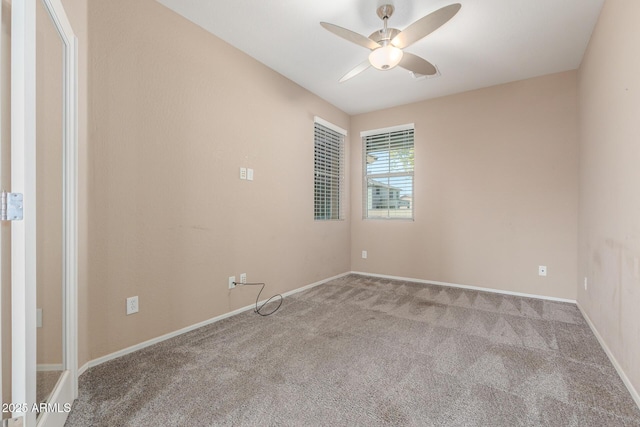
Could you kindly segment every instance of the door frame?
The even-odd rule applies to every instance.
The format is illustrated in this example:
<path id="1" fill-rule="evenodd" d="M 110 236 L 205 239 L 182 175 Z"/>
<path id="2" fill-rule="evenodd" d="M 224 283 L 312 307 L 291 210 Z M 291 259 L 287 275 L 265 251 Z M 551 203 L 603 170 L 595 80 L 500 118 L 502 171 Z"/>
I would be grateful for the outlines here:
<path id="1" fill-rule="evenodd" d="M 36 192 L 35 147 L 35 2 L 31 0 L 12 2 L 11 8 L 11 192 L 24 194 L 24 220 L 11 222 L 11 313 L 12 328 L 11 347 L 12 356 L 11 401 L 15 406 L 12 417 L 24 417 L 25 426 L 35 426 L 36 414 L 30 411 L 29 405 L 36 400 L 35 390 L 36 372 L 36 323 L 35 248 L 36 214 L 35 197 Z"/>
<path id="2" fill-rule="evenodd" d="M 64 307 L 63 328 L 64 368 L 71 373 L 72 379 L 73 399 L 77 397 L 77 292 L 78 272 L 77 225 L 78 217 L 77 213 L 78 171 L 78 145 L 77 141 L 78 129 L 77 110 L 78 64 L 77 57 L 78 53 L 77 38 L 73 30 L 60 0 L 42 0 L 58 30 L 64 46 L 63 83 L 63 199 L 63 295 Z"/>
<path id="3" fill-rule="evenodd" d="M 62 408 L 64 404 L 72 403 L 78 397 L 77 334 L 77 178 L 78 163 L 77 133 L 77 40 L 62 4 L 60 0 L 41 0 L 50 16 L 63 42 L 63 161 L 62 169 L 63 175 L 63 274 L 62 282 L 63 314 L 63 373 L 47 402 Z M 45 411 L 38 419 L 37 426 L 63 426 L 69 412 Z"/>
<path id="4" fill-rule="evenodd" d="M 60 0 L 22 0 L 12 2 L 11 69 L 12 73 L 11 96 L 11 165 L 12 192 L 24 193 L 24 220 L 12 222 L 12 401 L 12 403 L 35 403 L 36 367 L 36 141 L 36 1 L 42 1 L 60 35 L 63 45 L 63 258 L 63 361 L 64 371 L 47 403 L 63 405 L 73 401 L 78 396 L 77 371 L 77 163 L 77 40 Z M 14 417 L 23 415 L 25 427 L 63 425 L 68 413 L 64 411 L 44 411 L 36 422 L 36 413 L 30 410 L 12 413 Z"/>

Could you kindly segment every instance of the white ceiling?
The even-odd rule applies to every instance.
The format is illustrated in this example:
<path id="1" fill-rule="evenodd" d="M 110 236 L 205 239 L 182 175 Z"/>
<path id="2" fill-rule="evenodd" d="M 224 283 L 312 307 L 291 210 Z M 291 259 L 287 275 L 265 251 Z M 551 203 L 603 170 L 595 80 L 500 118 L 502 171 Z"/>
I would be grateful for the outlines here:
<path id="1" fill-rule="evenodd" d="M 157 0 L 161 3 L 349 114 L 357 114 L 527 78 L 578 68 L 601 9 L 604 0 L 457 0 L 463 6 L 454 18 L 438 30 L 405 49 L 435 64 L 441 75 L 432 78 L 414 79 L 408 71 L 398 68 L 387 71 L 379 71 L 371 68 L 343 84 L 337 82 L 347 71 L 367 59 L 369 51 L 334 35 L 320 26 L 319 22 L 325 21 L 368 36 L 383 26 L 376 13 L 377 6 L 392 3 L 396 9 L 388 25 L 402 30 L 418 19 L 456 0 Z"/>

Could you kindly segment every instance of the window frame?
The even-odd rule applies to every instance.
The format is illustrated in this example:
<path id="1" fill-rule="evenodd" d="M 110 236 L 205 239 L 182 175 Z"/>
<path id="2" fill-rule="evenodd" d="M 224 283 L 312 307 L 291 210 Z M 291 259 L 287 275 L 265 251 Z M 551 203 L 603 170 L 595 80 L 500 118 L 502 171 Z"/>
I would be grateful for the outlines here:
<path id="1" fill-rule="evenodd" d="M 316 116 L 314 121 L 314 221 L 344 221 L 346 213 L 345 202 L 346 141 L 347 131 L 321 118 Z M 333 193 L 334 184 L 330 183 L 328 192 L 319 191 L 319 176 L 324 176 L 326 189 L 326 180 L 331 181 L 337 179 L 337 194 Z M 318 145 L 320 141 L 319 128 L 329 139 L 322 141 L 325 145 L 319 149 Z M 331 156 L 337 154 L 338 159 L 319 159 L 319 154 Z M 334 210 L 333 205 L 337 202 L 338 207 Z M 325 207 L 327 203 L 331 205 L 329 208 Z M 333 170 L 336 164 L 338 171 Z M 319 210 L 321 203 L 324 207 Z"/>
<path id="2" fill-rule="evenodd" d="M 415 127 L 414 123 L 400 125 L 384 128 L 365 131 L 360 133 L 362 145 L 362 220 L 369 220 L 415 221 Z M 383 179 L 402 178 L 410 176 L 411 186 L 410 216 L 392 216 L 388 195 L 392 190 L 391 188 L 387 189 L 387 199 L 386 216 L 379 215 L 371 216 L 369 207 L 370 203 L 369 194 L 369 181 L 376 178 Z M 389 153 L 389 159 L 391 158 L 391 152 L 394 147 L 392 142 L 395 134 L 410 131 L 411 148 L 411 170 L 406 170 L 399 172 L 392 172 L 391 160 L 389 160 L 389 170 L 383 173 L 368 173 L 369 147 L 367 143 L 373 143 L 372 137 L 384 138 L 385 134 L 389 139 L 389 149 L 385 151 Z M 373 204 L 373 191 L 372 196 L 371 204 Z M 399 194 L 398 199 L 402 198 Z"/>

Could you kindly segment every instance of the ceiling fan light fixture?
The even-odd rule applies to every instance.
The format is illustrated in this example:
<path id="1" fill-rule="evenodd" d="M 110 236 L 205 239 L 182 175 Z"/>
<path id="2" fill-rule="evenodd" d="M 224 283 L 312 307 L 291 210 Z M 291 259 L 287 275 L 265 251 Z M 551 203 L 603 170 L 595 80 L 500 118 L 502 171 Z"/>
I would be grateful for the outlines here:
<path id="1" fill-rule="evenodd" d="M 381 5 L 377 10 L 378 17 L 383 20 L 383 29 L 376 31 L 367 37 L 344 28 L 325 22 L 319 23 L 327 30 L 342 38 L 371 50 L 367 61 L 362 62 L 342 77 L 340 83 L 350 79 L 372 66 L 378 70 L 389 70 L 398 66 L 418 75 L 431 76 L 438 74 L 438 70 L 434 65 L 422 58 L 408 52 L 404 54 L 403 50 L 438 29 L 456 15 L 462 6 L 459 2 L 443 7 L 419 19 L 401 31 L 397 29 L 388 27 L 388 21 L 394 11 L 394 5 Z"/>
<path id="2" fill-rule="evenodd" d="M 389 44 L 387 45 L 372 51 L 369 56 L 369 61 L 373 67 L 379 70 L 388 70 L 393 68 L 399 64 L 403 57 L 403 51 L 395 46 Z"/>

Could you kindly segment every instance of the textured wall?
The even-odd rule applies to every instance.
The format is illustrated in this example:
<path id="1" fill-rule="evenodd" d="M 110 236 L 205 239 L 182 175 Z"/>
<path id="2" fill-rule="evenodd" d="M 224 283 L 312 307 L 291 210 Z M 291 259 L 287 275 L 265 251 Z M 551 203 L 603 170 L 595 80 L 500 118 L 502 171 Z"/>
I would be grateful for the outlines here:
<path id="1" fill-rule="evenodd" d="M 640 45 L 640 28 L 637 21 L 640 16 L 640 3 L 636 0 L 608 0 L 604 6 L 579 73 L 580 122 L 580 225 L 578 301 L 591 319 L 636 390 L 640 390 L 640 196 L 638 189 L 640 180 L 640 57 L 637 53 Z M 584 290 L 583 281 L 588 279 L 588 289 Z"/>
<path id="2" fill-rule="evenodd" d="M 349 116 L 154 1 L 91 1 L 89 5 L 90 170 L 89 235 L 89 300 L 90 359 L 95 358 L 253 303 L 257 292 L 255 286 L 228 291 L 226 277 L 247 272 L 249 281 L 267 281 L 266 294 L 288 291 L 349 270 L 349 221 L 315 223 L 313 219 L 313 118 L 316 114 L 347 130 Z M 125 298 L 135 295 L 140 297 L 140 313 L 125 317 Z M 241 181 L 238 176 L 241 165 L 255 169 L 255 182 Z"/>
<path id="3" fill-rule="evenodd" d="M 578 184 L 577 90 L 575 72 L 567 72 L 351 117 L 352 229 L 352 270 L 494 288 L 503 290 L 574 299 L 576 294 L 576 259 Z M 360 131 L 415 122 L 415 221 L 362 220 L 362 147 Z M 548 277 L 538 277 L 538 265 L 547 265 Z M 368 259 L 361 259 L 361 250 L 368 250 Z"/>

